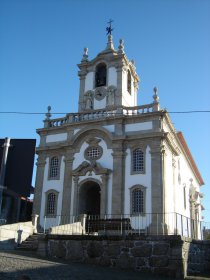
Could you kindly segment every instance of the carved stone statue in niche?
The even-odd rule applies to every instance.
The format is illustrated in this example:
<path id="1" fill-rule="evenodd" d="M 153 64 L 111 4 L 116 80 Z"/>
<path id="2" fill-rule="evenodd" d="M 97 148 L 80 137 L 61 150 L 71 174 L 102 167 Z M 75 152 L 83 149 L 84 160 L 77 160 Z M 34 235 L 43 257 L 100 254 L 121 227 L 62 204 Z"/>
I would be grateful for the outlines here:
<path id="1" fill-rule="evenodd" d="M 109 86 L 107 89 L 107 106 L 111 106 L 115 105 L 115 97 L 116 87 L 112 86 Z"/>
<path id="2" fill-rule="evenodd" d="M 91 91 L 87 91 L 84 96 L 85 97 L 84 100 L 85 106 L 85 110 L 88 110 L 93 109 L 93 91 L 89 90 Z"/>

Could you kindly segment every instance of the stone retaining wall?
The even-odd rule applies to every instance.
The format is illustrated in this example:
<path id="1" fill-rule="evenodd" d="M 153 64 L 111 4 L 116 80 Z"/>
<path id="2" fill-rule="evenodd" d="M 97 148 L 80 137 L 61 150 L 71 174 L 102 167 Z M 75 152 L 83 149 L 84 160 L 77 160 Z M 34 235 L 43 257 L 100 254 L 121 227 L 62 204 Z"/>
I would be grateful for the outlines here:
<path id="1" fill-rule="evenodd" d="M 125 239 L 118 237 L 99 237 L 82 236 L 78 237 L 74 236 L 49 236 L 42 240 L 40 240 L 38 254 L 74 261 L 89 263 L 105 266 L 110 266 L 125 269 L 131 269 L 143 272 L 149 272 L 161 275 L 164 275 L 176 278 L 183 278 L 187 275 L 187 271 L 193 273 L 195 272 L 194 268 L 196 264 L 196 273 L 201 272 L 200 262 L 202 268 L 202 272 L 207 270 L 210 266 L 210 243 L 198 242 L 193 243 L 192 240 L 184 239 L 179 236 L 162 236 L 142 237 Z M 202 254 L 202 262 L 200 257 Z"/>
<path id="2" fill-rule="evenodd" d="M 29 236 L 33 234 L 34 228 L 34 227 L 32 224 L 32 222 L 21 222 L 19 223 L 11 224 L 7 224 L 0 226 L 0 249 L 11 249 L 15 248 L 16 245 L 22 243 L 22 241 L 26 240 Z"/>

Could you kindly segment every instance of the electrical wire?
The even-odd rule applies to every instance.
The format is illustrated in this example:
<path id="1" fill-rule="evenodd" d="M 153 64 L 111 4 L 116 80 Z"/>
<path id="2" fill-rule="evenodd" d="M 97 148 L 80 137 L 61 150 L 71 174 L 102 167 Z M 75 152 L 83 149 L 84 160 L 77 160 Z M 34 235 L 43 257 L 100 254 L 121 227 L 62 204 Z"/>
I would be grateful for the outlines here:
<path id="1" fill-rule="evenodd" d="M 0 112 L 0 114 L 17 114 L 22 115 L 20 114 L 25 115 L 45 115 L 48 113 L 44 112 L 46 113 L 38 112 L 26 112 L 10 111 L 4 111 Z M 167 111 L 168 113 L 173 114 L 185 114 L 202 113 L 210 113 L 210 110 L 195 110 L 191 111 Z M 67 114 L 69 113 L 63 112 L 50 112 L 51 114 L 56 115 L 62 115 Z M 77 114 L 76 112 L 75 114 Z"/>

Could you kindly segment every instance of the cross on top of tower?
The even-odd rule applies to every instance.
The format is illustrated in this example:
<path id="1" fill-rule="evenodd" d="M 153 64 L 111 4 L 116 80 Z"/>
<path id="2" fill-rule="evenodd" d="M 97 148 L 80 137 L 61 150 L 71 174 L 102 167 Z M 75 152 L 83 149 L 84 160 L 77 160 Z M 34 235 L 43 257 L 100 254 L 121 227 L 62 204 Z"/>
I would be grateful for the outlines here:
<path id="1" fill-rule="evenodd" d="M 111 19 L 110 18 L 109 22 L 106 22 L 110 25 L 107 27 L 106 28 L 107 34 L 105 35 L 112 35 L 112 31 L 115 29 L 112 28 L 112 24 L 113 20 Z"/>

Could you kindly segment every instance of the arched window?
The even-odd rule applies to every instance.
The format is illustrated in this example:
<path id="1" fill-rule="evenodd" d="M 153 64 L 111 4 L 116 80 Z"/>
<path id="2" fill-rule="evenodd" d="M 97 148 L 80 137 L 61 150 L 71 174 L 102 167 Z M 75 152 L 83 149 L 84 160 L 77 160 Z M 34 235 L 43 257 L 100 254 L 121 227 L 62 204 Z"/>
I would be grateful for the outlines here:
<path id="1" fill-rule="evenodd" d="M 127 76 L 127 90 L 130 95 L 131 93 L 131 75 L 129 70 L 128 69 Z"/>
<path id="2" fill-rule="evenodd" d="M 55 191 L 49 191 L 46 195 L 46 215 L 56 215 L 57 213 L 57 203 L 58 193 Z"/>
<path id="3" fill-rule="evenodd" d="M 59 173 L 59 158 L 56 156 L 55 156 L 51 158 L 50 163 L 50 167 L 49 178 L 54 179 L 56 179 L 58 177 Z"/>
<path id="4" fill-rule="evenodd" d="M 135 172 L 144 172 L 144 152 L 140 149 L 138 148 L 134 150 L 132 156 L 133 156 L 132 159 L 132 171 Z"/>
<path id="5" fill-rule="evenodd" d="M 95 77 L 95 87 L 107 86 L 106 85 L 107 76 L 107 72 L 106 65 L 104 63 L 100 63 L 96 68 Z"/>
<path id="6" fill-rule="evenodd" d="M 131 214 L 145 214 L 145 206 L 146 188 L 143 186 L 140 185 L 136 185 L 132 187 L 130 191 L 131 191 Z"/>

